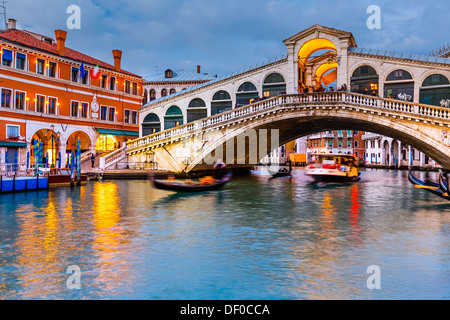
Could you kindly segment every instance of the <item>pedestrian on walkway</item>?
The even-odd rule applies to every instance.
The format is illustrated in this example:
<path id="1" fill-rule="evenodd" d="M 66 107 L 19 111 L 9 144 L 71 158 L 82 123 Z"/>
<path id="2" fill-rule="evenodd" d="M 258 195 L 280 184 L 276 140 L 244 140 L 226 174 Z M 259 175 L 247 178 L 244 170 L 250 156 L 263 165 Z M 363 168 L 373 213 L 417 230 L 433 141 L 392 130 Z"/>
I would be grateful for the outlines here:
<path id="1" fill-rule="evenodd" d="M 91 160 L 92 168 L 94 168 L 95 160 L 95 155 L 93 152 L 91 155 Z"/>

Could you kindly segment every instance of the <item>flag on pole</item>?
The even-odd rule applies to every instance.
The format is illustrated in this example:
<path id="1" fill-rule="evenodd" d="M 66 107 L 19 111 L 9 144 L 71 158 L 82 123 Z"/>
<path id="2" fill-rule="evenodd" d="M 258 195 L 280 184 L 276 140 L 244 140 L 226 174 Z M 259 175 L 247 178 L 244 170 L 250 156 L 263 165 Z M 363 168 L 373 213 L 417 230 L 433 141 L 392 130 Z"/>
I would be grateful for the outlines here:
<path id="1" fill-rule="evenodd" d="M 93 70 L 92 70 L 91 74 L 92 78 L 97 79 L 95 78 L 99 78 L 100 73 L 99 72 L 99 62 Z"/>
<path id="2" fill-rule="evenodd" d="M 83 78 L 85 77 L 86 73 L 86 69 L 84 67 L 84 62 L 82 62 L 80 68 L 80 77 Z"/>

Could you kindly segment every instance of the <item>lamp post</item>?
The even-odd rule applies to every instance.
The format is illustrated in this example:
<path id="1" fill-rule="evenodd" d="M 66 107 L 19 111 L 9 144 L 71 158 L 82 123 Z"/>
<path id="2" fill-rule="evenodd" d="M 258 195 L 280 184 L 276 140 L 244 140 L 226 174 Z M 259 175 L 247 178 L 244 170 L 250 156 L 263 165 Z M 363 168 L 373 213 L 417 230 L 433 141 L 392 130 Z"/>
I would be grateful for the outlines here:
<path id="1" fill-rule="evenodd" d="M 46 131 L 45 134 L 46 132 L 47 141 L 50 137 L 48 136 L 51 135 L 52 147 L 52 158 L 51 167 L 55 167 L 55 155 L 56 153 L 54 149 L 55 141 L 58 141 L 60 137 L 60 132 L 55 133 L 54 130 L 55 130 L 55 126 L 52 124 L 50 127 L 51 131 L 50 132 Z M 56 138 L 55 136 L 56 134 Z"/>

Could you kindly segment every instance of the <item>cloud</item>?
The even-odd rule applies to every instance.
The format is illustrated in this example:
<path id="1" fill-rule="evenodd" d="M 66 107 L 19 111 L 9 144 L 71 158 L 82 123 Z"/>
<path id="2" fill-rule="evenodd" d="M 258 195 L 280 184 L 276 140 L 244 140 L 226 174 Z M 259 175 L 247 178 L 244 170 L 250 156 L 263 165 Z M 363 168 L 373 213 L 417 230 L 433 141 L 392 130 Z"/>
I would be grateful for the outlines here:
<path id="1" fill-rule="evenodd" d="M 222 75 L 280 56 L 286 52 L 283 40 L 315 24 L 319 24 L 352 32 L 359 46 L 364 47 L 425 54 L 447 43 L 444 31 L 450 27 L 448 16 L 450 5 L 447 0 L 437 0 L 425 3 L 421 0 L 377 0 L 333 0 L 310 1 L 290 0 L 114 0 L 39 0 L 33 1 L 18 0 L 8 3 L 8 16 L 16 18 L 20 27 L 54 37 L 54 30 L 60 28 L 66 29 L 67 7 L 72 4 L 79 5 L 82 11 L 82 30 L 69 30 L 67 46 L 111 63 L 113 49 L 123 49 L 123 67 L 130 71 L 144 76 L 154 73 L 157 65 L 159 70 L 185 68 L 195 71 L 196 65 L 201 65 L 205 72 Z M 367 7 L 373 4 L 379 5 L 382 11 L 382 30 L 370 30 L 366 27 Z"/>

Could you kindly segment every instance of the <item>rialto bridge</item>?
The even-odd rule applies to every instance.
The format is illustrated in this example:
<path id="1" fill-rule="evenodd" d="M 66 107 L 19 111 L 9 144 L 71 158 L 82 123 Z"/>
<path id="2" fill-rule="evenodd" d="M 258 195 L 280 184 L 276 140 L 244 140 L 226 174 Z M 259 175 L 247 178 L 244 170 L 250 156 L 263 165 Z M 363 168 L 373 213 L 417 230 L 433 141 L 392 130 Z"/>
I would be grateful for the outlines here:
<path id="1" fill-rule="evenodd" d="M 153 101 L 141 108 L 140 114 L 141 130 L 139 139 L 128 142 L 124 147 L 103 160 L 102 166 L 106 168 L 115 162 L 127 158 L 131 162 L 153 161 L 159 163 L 159 168 L 178 172 L 204 169 L 210 166 L 209 158 L 223 157 L 230 166 L 251 166 L 255 164 L 252 154 L 262 157 L 281 145 L 305 135 L 328 130 L 341 130 L 352 129 L 377 133 L 400 140 L 427 154 L 444 167 L 450 169 L 450 107 L 450 59 L 359 48 L 351 33 L 316 25 L 284 40 L 287 50 L 286 56 L 176 93 Z M 310 93 L 330 84 L 344 91 L 334 92 Z M 233 146 L 234 152 L 227 154 L 213 152 L 228 144 Z M 245 155 L 237 151 L 240 140 L 246 144 Z M 303 94 L 304 87 L 309 89 L 309 93 Z"/>

